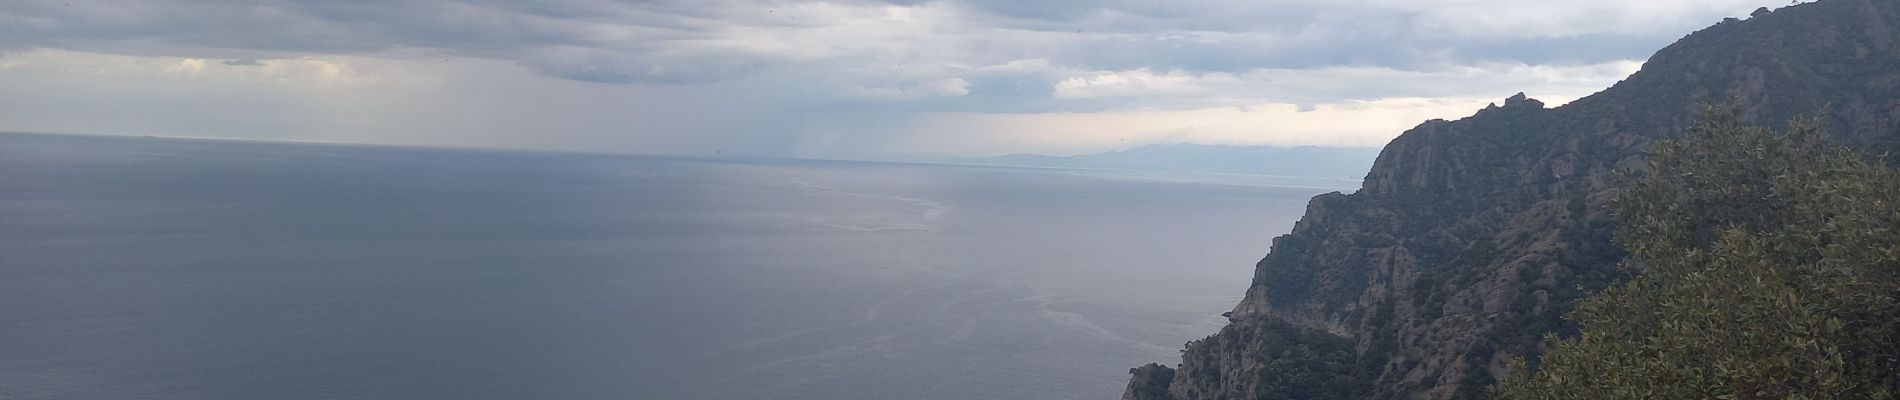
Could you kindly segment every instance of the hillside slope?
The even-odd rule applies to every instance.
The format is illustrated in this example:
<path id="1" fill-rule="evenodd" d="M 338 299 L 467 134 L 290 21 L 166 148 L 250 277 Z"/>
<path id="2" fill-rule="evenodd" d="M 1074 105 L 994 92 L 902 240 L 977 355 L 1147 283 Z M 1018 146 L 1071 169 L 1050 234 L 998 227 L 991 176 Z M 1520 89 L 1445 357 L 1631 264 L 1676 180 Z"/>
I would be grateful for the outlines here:
<path id="1" fill-rule="evenodd" d="M 1607 210 L 1613 170 L 1640 167 L 1641 151 L 1658 139 L 1677 136 L 1700 105 L 1739 99 L 1751 123 L 1766 124 L 1824 111 L 1836 141 L 1872 155 L 1900 150 L 1900 30 L 1900 2 L 1885 0 L 1822 0 L 1705 28 L 1657 52 L 1639 72 L 1606 90 L 1554 110 L 1522 95 L 1458 121 L 1433 120 L 1407 131 L 1384 148 L 1359 192 L 1318 195 L 1291 233 L 1275 239 L 1271 253 L 1258 263 L 1253 284 L 1220 333 L 1188 344 L 1178 369 L 1139 368 L 1134 381 L 1150 387 L 1164 372 L 1169 376 L 1165 398 L 1149 387 L 1129 391 L 1128 399 L 1385 398 L 1473 398 L 1504 372 L 1509 358 L 1538 352 L 1539 338 L 1546 333 L 1571 331 L 1560 318 L 1578 298 L 1617 279 L 1614 264 L 1624 255 L 1610 240 L 1613 222 Z"/>

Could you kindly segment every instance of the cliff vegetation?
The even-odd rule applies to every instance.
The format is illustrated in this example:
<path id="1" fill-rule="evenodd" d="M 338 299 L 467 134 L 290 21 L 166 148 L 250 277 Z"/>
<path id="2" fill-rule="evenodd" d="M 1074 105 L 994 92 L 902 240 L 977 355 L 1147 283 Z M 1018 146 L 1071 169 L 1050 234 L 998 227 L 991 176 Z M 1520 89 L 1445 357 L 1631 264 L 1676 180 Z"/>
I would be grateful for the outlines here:
<path id="1" fill-rule="evenodd" d="M 1846 259 L 1807 254 L 1798 259 L 1780 247 L 1833 244 L 1842 237 L 1793 238 L 1814 230 L 1776 230 L 1760 224 L 1693 232 L 1699 259 L 1648 259 L 1655 248 L 1618 235 L 1631 229 L 1662 229 L 1662 225 L 1621 223 L 1617 213 L 1633 212 L 1620 187 L 1682 183 L 1650 169 L 1650 150 L 1687 152 L 1676 139 L 1704 134 L 1711 122 L 1694 125 L 1710 104 L 1734 102 L 1719 116 L 1732 126 L 1781 124 L 1802 115 L 1822 115 L 1774 137 L 1824 137 L 1852 152 L 1811 150 L 1832 160 L 1858 156 L 1869 166 L 1896 162 L 1878 157 L 1900 147 L 1900 2 L 1885 0 L 1822 0 L 1717 23 L 1656 52 L 1636 74 L 1603 91 L 1554 109 L 1521 94 L 1463 119 L 1426 121 L 1385 146 L 1359 191 L 1316 196 L 1290 234 L 1274 239 L 1243 300 L 1230 313 L 1230 325 L 1208 338 L 1188 344 L 1177 368 L 1136 369 L 1137 382 L 1168 381 L 1166 395 L 1136 395 L 1128 399 L 1237 399 L 1286 398 L 1427 399 L 1481 398 L 1500 380 L 1517 379 L 1514 387 L 1532 390 L 1544 379 L 1513 378 L 1543 364 L 1536 374 L 1562 380 L 1564 359 L 1587 360 L 1592 341 L 1654 336 L 1657 329 L 1705 329 L 1675 324 L 1601 327 L 1591 317 L 1636 311 L 1605 304 L 1688 307 L 1662 298 L 1581 301 L 1596 292 L 1620 299 L 1635 285 L 1660 285 L 1674 278 L 1629 281 L 1641 265 L 1679 261 L 1683 271 L 1747 258 L 1713 259 L 1705 249 L 1753 250 L 1759 259 L 1831 267 Z M 1818 287 L 1796 290 L 1789 309 L 1748 312 L 1819 312 L 1788 329 L 1825 329 L 1832 318 L 1851 332 L 1869 331 L 1850 317 L 1807 309 L 1827 300 L 1805 290 L 1836 290 Z M 1746 194 L 1697 185 L 1722 202 L 1773 192 L 1774 176 L 1757 169 Z M 1865 360 L 1829 349 L 1803 356 L 1839 357 L 1843 380 L 1875 370 L 1848 366 Z M 1776 214 L 1736 202 L 1728 213 L 1756 218 L 1820 218 L 1813 214 Z M 1837 201 L 1788 197 L 1772 207 L 1820 207 Z M 1821 349 L 1875 339 L 1845 336 L 1803 345 Z M 1821 284 L 1828 279 L 1782 278 L 1761 285 Z M 1826 365 L 1823 361 L 1791 361 L 1779 373 Z M 1645 178 L 1632 183 L 1618 176 L 1625 169 Z M 1539 359 L 1551 350 L 1581 354 Z M 1757 361 L 1781 357 L 1765 353 L 1745 356 Z M 1875 249 L 1875 242 L 1837 242 Z M 1657 324 L 1668 319 L 1642 313 Z M 1801 274 L 1782 267 L 1775 274 Z"/>

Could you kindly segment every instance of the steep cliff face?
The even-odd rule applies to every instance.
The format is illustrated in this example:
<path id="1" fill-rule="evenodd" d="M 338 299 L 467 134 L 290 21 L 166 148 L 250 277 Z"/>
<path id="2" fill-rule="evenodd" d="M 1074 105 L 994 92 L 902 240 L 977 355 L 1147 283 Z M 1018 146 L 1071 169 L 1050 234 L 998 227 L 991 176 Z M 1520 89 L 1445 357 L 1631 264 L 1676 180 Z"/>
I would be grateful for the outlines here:
<path id="1" fill-rule="evenodd" d="M 1188 344 L 1178 371 L 1136 370 L 1137 381 L 1172 375 L 1166 395 L 1128 396 L 1132 399 L 1374 398 L 1472 398 L 1504 372 L 1511 357 L 1537 354 L 1542 335 L 1572 331 L 1561 319 L 1574 300 L 1619 278 L 1614 265 L 1624 254 L 1610 242 L 1613 220 L 1607 211 L 1616 169 L 1639 167 L 1642 150 L 1655 140 L 1676 136 L 1700 105 L 1737 99 L 1745 104 L 1754 123 L 1773 123 L 1803 114 L 1826 113 L 1837 141 L 1876 155 L 1900 149 L 1900 35 L 1891 26 L 1900 22 L 1900 2 L 1881 0 L 1826 0 L 1760 14 L 1746 21 L 1726 21 L 1690 35 L 1655 54 L 1638 73 L 1604 91 L 1553 110 L 1521 95 L 1457 121 L 1432 120 L 1406 132 L 1386 146 L 1359 192 L 1317 196 L 1292 232 L 1274 240 L 1271 253 L 1258 263 L 1251 289 L 1230 315 L 1232 323 L 1216 335 Z M 1325 376 L 1287 376 L 1288 370 Z"/>

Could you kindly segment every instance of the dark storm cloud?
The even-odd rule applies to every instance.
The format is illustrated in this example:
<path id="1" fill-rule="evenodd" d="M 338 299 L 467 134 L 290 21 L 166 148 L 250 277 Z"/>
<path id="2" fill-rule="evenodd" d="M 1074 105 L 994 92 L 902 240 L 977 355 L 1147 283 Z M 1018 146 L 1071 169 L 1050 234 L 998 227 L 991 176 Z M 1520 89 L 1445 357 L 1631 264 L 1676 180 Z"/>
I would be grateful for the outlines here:
<path id="1" fill-rule="evenodd" d="M 1681 28 L 1647 27 L 1643 29 L 1543 26 L 1527 22 L 1515 24 L 1521 29 L 1448 33 L 1446 23 L 1457 22 L 1458 15 L 1347 2 L 1164 2 L 1140 1 L 1082 2 L 1026 2 L 999 0 L 967 0 L 961 3 L 983 11 L 987 25 L 1047 33 L 1061 45 L 1045 56 L 1063 64 L 1105 69 L 1176 69 L 1192 71 L 1241 71 L 1263 68 L 1316 68 L 1332 66 L 1372 66 L 1411 70 L 1424 70 L 1482 62 L 1577 65 L 1641 58 L 1681 36 L 1688 29 L 1717 20 L 1716 16 L 1690 20 Z"/>
<path id="2" fill-rule="evenodd" d="M 1521 91 L 1552 99 L 1580 97 L 1628 75 L 1649 53 L 1688 32 L 1775 0 L 1595 0 L 1587 2 L 1532 2 L 1513 0 L 830 0 L 403 0 L 369 1 L 224 0 L 0 0 L 0 86 L 19 94 L 1 109 L 0 129 L 107 132 L 153 132 L 179 135 L 596 150 L 605 147 L 661 153 L 837 156 L 886 152 L 1018 152 L 1065 146 L 1122 146 L 1140 139 L 1240 141 L 1304 144 L 1377 143 L 1417 121 L 1469 112 L 1467 106 Z"/>
<path id="3" fill-rule="evenodd" d="M 879 62 L 883 55 L 819 50 L 818 57 L 795 54 L 798 49 L 774 52 L 734 45 L 858 22 L 851 14 L 797 13 L 802 4 L 777 1 L 627 1 L 583 0 L 524 2 L 478 0 L 348 1 L 103 1 L 29 0 L 0 4 L 0 50 L 45 47 L 137 55 L 178 55 L 240 59 L 282 54 L 369 54 L 407 50 L 424 50 L 464 56 L 512 60 L 546 75 L 597 82 L 703 83 L 731 79 L 790 64 L 817 69 Z M 1136 1 L 900 0 L 838 3 L 840 7 L 892 5 L 955 10 L 930 33 L 945 39 L 891 43 L 890 52 L 940 52 L 943 63 L 984 64 L 1039 57 L 1075 69 L 1122 70 L 1139 68 L 1194 71 L 1241 71 L 1263 68 L 1314 68 L 1345 65 L 1421 70 L 1486 61 L 1520 62 L 1530 64 L 1584 64 L 1640 57 L 1681 34 L 1672 28 L 1622 32 L 1554 26 L 1545 31 L 1444 32 L 1447 15 L 1399 1 L 1329 2 Z M 820 41 L 880 40 L 877 32 L 861 32 L 858 36 L 819 37 Z M 974 93 L 1002 93 L 991 79 L 983 78 Z M 985 38 L 988 32 L 1008 32 L 1008 39 Z M 1039 90 L 1015 91 L 1034 96 Z"/>
<path id="4" fill-rule="evenodd" d="M 692 41 L 720 27 L 716 16 L 683 3 L 583 1 L 534 4 L 503 2 L 442 0 L 389 2 L 270 1 L 254 2 L 152 1 L 118 2 L 25 1 L 0 5 L 0 49 L 53 48 L 148 56 L 266 56 L 278 54 L 370 54 L 407 49 L 427 50 L 462 56 L 515 60 L 546 74 L 582 80 L 613 82 L 649 81 L 695 83 L 745 74 L 763 60 L 746 60 L 745 54 L 716 54 L 679 57 L 661 54 L 677 41 Z"/>
<path id="5" fill-rule="evenodd" d="M 1126 33 L 1165 30 L 1190 30 L 1235 32 L 1267 29 L 1284 31 L 1294 29 L 1330 9 L 1344 10 L 1349 4 L 1327 5 L 1309 2 L 1271 2 L 1179 1 L 1173 2 L 1116 0 L 1102 1 L 1070 1 L 959 0 L 954 2 L 981 11 L 986 15 L 1010 20 L 1001 24 L 1016 28 L 1058 31 L 1071 30 Z M 1351 10 L 1356 13 L 1382 13 L 1390 11 L 1374 8 Z"/>

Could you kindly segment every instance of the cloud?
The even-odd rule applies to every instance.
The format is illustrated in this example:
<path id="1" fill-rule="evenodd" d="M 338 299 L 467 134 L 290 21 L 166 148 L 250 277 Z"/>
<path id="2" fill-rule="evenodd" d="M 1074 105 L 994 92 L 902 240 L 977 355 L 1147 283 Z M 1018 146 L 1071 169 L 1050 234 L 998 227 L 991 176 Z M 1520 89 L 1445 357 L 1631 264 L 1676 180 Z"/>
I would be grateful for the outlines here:
<path id="1" fill-rule="evenodd" d="M 951 134 L 959 124 L 943 115 L 1028 121 L 1044 115 L 1064 121 L 1152 126 L 1151 132 L 1195 132 L 1200 141 L 1240 135 L 1242 130 L 1198 128 L 1201 117 L 1240 120 L 1214 110 L 1308 122 L 1340 107 L 1399 99 L 1486 99 L 1526 90 L 1547 100 L 1579 97 L 1617 81 L 1657 48 L 1697 28 L 1777 2 L 1770 0 L 1523 2 L 1503 0 L 1047 1 L 983 0 L 682 0 L 509 2 L 486 0 L 417 0 L 397 2 L 128 0 L 19 0 L 0 5 L 0 79 L 36 84 L 68 108 L 111 101 L 73 96 L 151 91 L 218 104 L 271 104 L 294 109 L 253 114 L 352 121 L 332 128 L 390 133 L 350 139 L 399 142 L 426 139 L 459 144 L 596 146 L 585 140 L 609 140 L 633 150 L 688 153 L 713 148 L 783 146 L 796 155 L 871 154 L 883 147 L 949 141 L 964 149 L 999 149 L 1011 140 L 986 134 Z M 62 90 L 48 82 L 82 85 L 111 76 L 120 92 Z M 206 115 L 199 130 L 242 136 L 246 130 L 214 125 L 225 118 Z M 468 132 L 462 138 L 436 135 L 421 120 L 451 125 Z M 1349 118 L 1380 120 L 1369 115 L 1415 116 L 1391 107 L 1375 107 Z M 518 140 L 508 132 L 569 135 L 566 139 Z M 247 122 L 233 126 L 295 126 L 297 121 Z M 1288 122 L 1260 129 L 1289 132 L 1309 127 Z M 53 113 L 88 122 L 114 115 Z M 518 99 L 454 88 L 479 88 L 526 97 Z M 344 134 L 283 128 L 310 137 Z M 558 132 L 509 119 L 553 125 L 574 133 Z M 613 114 L 650 109 L 634 121 Z M 53 119 L 36 117 L 34 127 L 57 127 Z M 386 99 L 403 99 L 437 106 L 389 104 Z M 377 108 L 352 107 L 351 101 L 385 104 Z M 130 122 L 100 128 L 130 129 Z"/>
<path id="2" fill-rule="evenodd" d="M 1058 98 L 1084 98 L 1148 96 L 1191 96 L 1211 94 L 1207 85 L 1223 81 L 1233 82 L 1232 76 L 1224 74 L 1197 75 L 1181 72 L 1157 73 L 1144 69 L 1140 70 L 1107 72 L 1087 76 L 1078 76 L 1062 80 L 1055 85 L 1054 96 Z"/>
<path id="3" fill-rule="evenodd" d="M 292 53 L 363 54 L 417 50 L 521 62 L 550 75 L 591 81 L 700 83 L 742 77 L 768 67 L 812 68 L 894 60 L 917 64 L 962 65 L 1032 59 L 1088 70 L 1138 69 L 1233 72 L 1264 68 L 1298 68 L 1349 65 L 1426 70 L 1477 62 L 1586 64 L 1641 57 L 1691 28 L 1751 9 L 1764 1 L 1739 0 L 1657 3 L 1631 0 L 1547 4 L 1500 1 L 1407 0 L 1234 2 L 1217 0 L 1149 1 L 1066 1 L 962 0 L 879 2 L 802 3 L 767 0 L 661 1 L 628 2 L 581 0 L 531 4 L 469 0 L 429 0 L 402 2 L 211 2 L 168 0 L 66 2 L 62 0 L 25 0 L 0 9 L 0 48 L 50 47 L 111 53 L 240 59 Z"/>
<path id="4" fill-rule="evenodd" d="M 176 64 L 167 69 L 168 72 L 180 75 L 196 75 L 202 72 L 205 68 L 206 64 L 203 59 L 190 58 L 192 59 L 186 59 L 178 60 Z"/>
<path id="5" fill-rule="evenodd" d="M 1256 103 L 1224 107 L 1103 113 L 1047 113 L 1023 114 L 965 113 L 931 113 L 915 124 L 926 128 L 918 134 L 891 138 L 884 145 L 900 151 L 958 154 L 999 154 L 1013 151 L 1055 154 L 1078 154 L 1129 147 L 1137 144 L 1182 142 L 1292 146 L 1338 146 L 1361 147 L 1384 145 L 1396 133 L 1431 118 L 1461 118 L 1499 98 L 1398 98 L 1305 105 L 1282 103 Z M 1557 102 L 1574 100 L 1560 97 Z"/>
<path id="6" fill-rule="evenodd" d="M 747 76 L 759 70 L 765 61 L 738 55 L 721 57 L 631 53 L 572 47 L 558 47 L 531 51 L 520 64 L 547 75 L 583 81 L 609 83 L 636 83 L 702 84 Z"/>
<path id="7" fill-rule="evenodd" d="M 969 95 L 971 83 L 961 78 L 950 78 L 937 80 L 888 82 L 880 83 L 869 86 L 860 86 L 852 94 L 865 97 L 888 99 L 909 99 L 931 97 L 956 97 Z"/>

